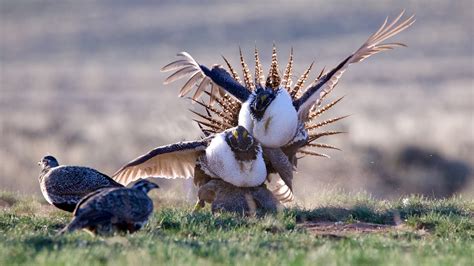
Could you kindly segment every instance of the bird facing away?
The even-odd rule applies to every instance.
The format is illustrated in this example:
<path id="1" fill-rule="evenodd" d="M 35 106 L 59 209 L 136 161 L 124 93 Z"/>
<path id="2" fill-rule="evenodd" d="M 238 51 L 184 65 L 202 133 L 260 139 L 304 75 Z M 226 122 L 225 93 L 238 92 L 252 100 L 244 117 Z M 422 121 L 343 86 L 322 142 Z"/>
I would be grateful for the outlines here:
<path id="1" fill-rule="evenodd" d="M 100 188 L 109 187 L 124 187 L 112 179 L 108 176 L 93 169 L 87 167 L 77 166 L 68 166 L 66 165 L 60 166 L 57 160 L 52 156 L 49 155 L 42 158 L 42 160 L 38 163 L 42 168 L 39 178 L 40 187 L 43 195 L 47 202 L 58 208 L 69 212 L 73 212 L 78 202 L 86 195 Z"/>
<path id="2" fill-rule="evenodd" d="M 224 103 L 228 111 L 215 113 L 223 119 L 219 122 L 214 119 L 207 123 L 198 122 L 209 132 L 214 132 L 238 125 L 244 126 L 261 143 L 264 153 L 265 159 L 270 161 L 272 168 L 278 172 L 285 186 L 284 190 L 292 189 L 293 172 L 287 170 L 296 165 L 296 152 L 305 155 L 326 156 L 326 155 L 303 149 L 305 147 L 334 148 L 328 144 L 311 143 L 322 136 L 337 134 L 342 132 L 314 132 L 316 129 L 345 117 L 339 117 L 314 124 L 310 123 L 339 101 L 339 99 L 319 109 L 321 102 L 337 85 L 342 75 L 351 64 L 360 62 L 372 55 L 404 45 L 400 43 L 382 43 L 411 26 L 415 20 L 413 15 L 402 21 L 403 11 L 390 23 L 387 18 L 381 27 L 364 42 L 359 48 L 330 71 L 325 73 L 323 69 L 314 82 L 304 89 L 304 84 L 308 77 L 313 64 L 307 69 L 292 88 L 293 51 L 291 51 L 288 63 L 282 78 L 279 73 L 276 47 L 273 47 L 271 66 L 267 77 L 264 76 L 257 49 L 255 49 L 255 76 L 254 80 L 240 50 L 240 59 L 244 74 L 243 83 L 226 58 L 223 58 L 231 73 L 218 65 L 209 68 L 200 64 L 186 52 L 178 53 L 179 59 L 163 67 L 162 72 L 175 71 L 163 82 L 167 84 L 184 77 L 190 77 L 180 91 L 179 97 L 187 95 L 195 88 L 197 88 L 192 98 L 195 102 L 204 94 L 209 94 L 210 102 L 206 110 L 218 110 L 213 107 L 214 102 Z M 238 112 L 237 120 L 232 114 Z M 287 155 L 287 161 L 281 154 Z"/>
<path id="3" fill-rule="evenodd" d="M 117 231 L 122 232 L 128 232 L 132 233 L 140 229 L 148 220 L 153 211 L 153 203 L 147 194 L 151 189 L 160 188 L 156 184 L 146 180 L 140 180 L 130 188 L 123 187 L 103 188 L 91 193 L 82 199 L 78 204 L 73 214 L 74 216 L 71 222 L 63 229 L 58 234 L 62 234 L 74 231 L 80 229 L 86 229 L 95 234 L 109 234 Z"/>
<path id="4" fill-rule="evenodd" d="M 279 206 L 279 202 L 274 196 L 271 191 L 268 190 L 265 185 L 247 188 L 237 187 L 218 179 L 213 179 L 200 187 L 198 191 L 198 196 L 201 200 L 196 206 L 195 210 L 204 207 L 205 202 L 210 203 L 212 212 L 219 212 L 223 211 L 228 212 L 233 212 L 241 214 L 251 214 L 272 212 L 276 212 Z"/>
<path id="5" fill-rule="evenodd" d="M 260 145 L 244 127 L 238 126 L 210 136 L 197 141 L 181 142 L 165 146 L 158 147 L 126 164 L 111 177 L 118 182 L 125 185 L 138 179 L 152 177 L 173 178 L 194 178 L 196 166 L 211 178 L 221 179 L 238 187 L 252 187 L 261 185 L 265 180 L 267 175 L 265 163 L 263 159 L 262 150 Z"/>

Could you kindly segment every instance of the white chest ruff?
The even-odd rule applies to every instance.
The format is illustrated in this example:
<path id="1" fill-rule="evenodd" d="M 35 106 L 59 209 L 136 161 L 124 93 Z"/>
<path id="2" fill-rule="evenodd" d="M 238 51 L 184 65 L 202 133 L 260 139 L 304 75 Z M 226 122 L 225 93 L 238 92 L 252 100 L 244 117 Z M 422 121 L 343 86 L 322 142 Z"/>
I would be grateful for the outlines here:
<path id="1" fill-rule="evenodd" d="M 238 187 L 252 187 L 261 185 L 265 181 L 267 173 L 261 150 L 258 152 L 256 160 L 250 161 L 238 161 L 230 148 L 224 138 L 224 134 L 220 134 L 215 136 L 206 150 L 206 158 L 207 164 L 206 166 L 211 173 L 215 178 L 219 178 Z"/>
<path id="2" fill-rule="evenodd" d="M 285 145 L 292 140 L 296 132 L 298 124 L 298 120 L 297 113 L 292 103 L 291 97 L 285 89 L 281 89 L 281 90 L 273 101 L 268 107 L 261 120 L 256 120 L 251 116 L 249 100 L 243 105 L 239 114 L 239 125 L 241 125 L 251 132 L 254 137 L 265 147 L 277 148 Z"/>
<path id="3" fill-rule="evenodd" d="M 46 183 L 45 180 L 41 180 L 40 183 L 40 188 L 43 196 L 49 204 L 53 204 L 53 202 L 49 195 L 48 194 L 45 183 Z M 47 176 L 46 176 L 42 178 L 47 178 Z"/>

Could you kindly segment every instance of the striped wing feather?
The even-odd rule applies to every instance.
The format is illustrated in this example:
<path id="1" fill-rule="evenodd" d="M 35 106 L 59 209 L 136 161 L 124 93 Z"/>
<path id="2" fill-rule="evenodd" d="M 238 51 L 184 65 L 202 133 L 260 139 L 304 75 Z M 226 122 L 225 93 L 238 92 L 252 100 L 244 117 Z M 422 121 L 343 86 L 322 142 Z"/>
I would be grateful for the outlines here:
<path id="1" fill-rule="evenodd" d="M 198 100 L 204 91 L 211 87 L 210 94 L 211 92 L 211 104 L 213 104 L 216 98 L 220 96 L 223 92 L 222 88 L 216 84 L 207 76 L 203 72 L 199 65 L 194 58 L 190 56 L 187 52 L 181 52 L 176 55 L 180 58 L 179 59 L 161 68 L 161 72 L 166 72 L 175 71 L 169 77 L 165 79 L 164 84 L 168 84 L 185 77 L 189 77 L 185 84 L 180 90 L 179 97 L 183 97 L 189 93 L 194 89 L 196 89 L 193 95 L 193 100 Z"/>
<path id="2" fill-rule="evenodd" d="M 204 140 L 189 142 L 182 142 L 170 145 L 158 147 L 152 150 L 148 153 L 137 158 L 128 163 L 115 173 L 112 178 L 118 182 L 125 185 L 137 180 L 150 177 L 171 179 L 180 178 L 193 178 L 197 159 L 207 146 L 207 140 L 203 139 Z"/>
<path id="3" fill-rule="evenodd" d="M 276 199 L 280 201 L 282 203 L 288 203 L 293 201 L 294 199 L 294 195 L 292 191 L 288 185 L 281 179 L 279 175 L 275 174 L 273 174 L 271 178 L 271 181 L 268 182 L 269 187 Z"/>
<path id="4" fill-rule="evenodd" d="M 406 46 L 400 43 L 382 43 L 382 42 L 408 28 L 415 22 L 414 15 L 413 15 L 399 23 L 398 23 L 405 12 L 403 10 L 394 20 L 387 25 L 388 21 L 388 17 L 377 31 L 367 39 L 365 43 L 354 53 L 348 57 L 335 68 L 328 73 L 324 75 L 314 83 L 307 88 L 306 92 L 294 103 L 298 108 L 298 114 L 301 121 L 306 121 L 310 110 L 315 104 L 318 105 L 321 98 L 331 91 L 337 84 L 339 80 L 350 64 L 360 62 L 369 57 L 382 51 L 391 50 L 398 46 Z"/>

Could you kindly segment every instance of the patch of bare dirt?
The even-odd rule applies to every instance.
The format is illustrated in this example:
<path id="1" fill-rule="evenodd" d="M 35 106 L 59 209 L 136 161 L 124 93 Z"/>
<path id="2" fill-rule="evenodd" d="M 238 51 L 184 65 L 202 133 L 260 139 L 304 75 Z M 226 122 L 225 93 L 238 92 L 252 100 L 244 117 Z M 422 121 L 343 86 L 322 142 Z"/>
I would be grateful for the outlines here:
<path id="1" fill-rule="evenodd" d="M 399 229 L 399 226 L 391 225 L 377 224 L 361 222 L 353 223 L 331 222 L 304 222 L 298 226 L 305 229 L 310 233 L 319 236 L 337 238 L 342 238 L 348 235 L 353 234 L 380 233 L 383 233 Z"/>

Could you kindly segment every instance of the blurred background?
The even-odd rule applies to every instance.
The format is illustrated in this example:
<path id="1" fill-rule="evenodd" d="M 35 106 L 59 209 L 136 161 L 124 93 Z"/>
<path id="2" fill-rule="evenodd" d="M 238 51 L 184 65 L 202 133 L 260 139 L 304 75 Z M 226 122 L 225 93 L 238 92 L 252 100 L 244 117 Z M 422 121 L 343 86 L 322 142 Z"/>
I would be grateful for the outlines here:
<path id="1" fill-rule="evenodd" d="M 295 192 L 300 204 L 310 203 L 325 190 L 366 191 L 378 198 L 392 198 L 414 193 L 435 197 L 445 197 L 457 194 L 474 199 L 474 112 L 473 1 L 418 1 L 377 0 L 353 1 L 291 1 L 279 3 L 275 1 L 198 1 L 190 3 L 183 1 L 85 1 L 34 1 L 0 0 L 0 189 L 39 194 L 38 175 L 40 170 L 36 163 L 46 154 L 53 154 L 62 164 L 87 165 L 110 175 L 126 162 L 156 146 L 200 137 L 200 130 L 191 120 L 189 100 L 176 98 L 180 83 L 161 85 L 166 76 L 158 69 L 175 59 L 176 52 L 186 50 L 201 63 L 210 65 L 222 62 L 221 55 L 225 55 L 237 67 L 239 45 L 251 63 L 255 44 L 259 47 L 264 66 L 269 67 L 272 43 L 276 43 L 279 52 L 280 68 L 284 68 L 291 47 L 295 50 L 296 77 L 313 61 L 317 61 L 312 80 L 323 67 L 332 68 L 355 50 L 379 27 L 387 15 L 394 17 L 404 8 L 408 15 L 416 13 L 417 21 L 411 28 L 390 40 L 405 43 L 408 47 L 382 53 L 352 67 L 347 71 L 331 97 L 347 96 L 330 113 L 328 117 L 349 114 L 353 115 L 330 127 L 350 133 L 328 137 L 323 142 L 336 145 L 344 151 L 326 151 L 332 158 L 302 158 L 296 178 Z M 159 181 L 174 192 L 189 192 L 189 186 L 182 182 Z"/>

